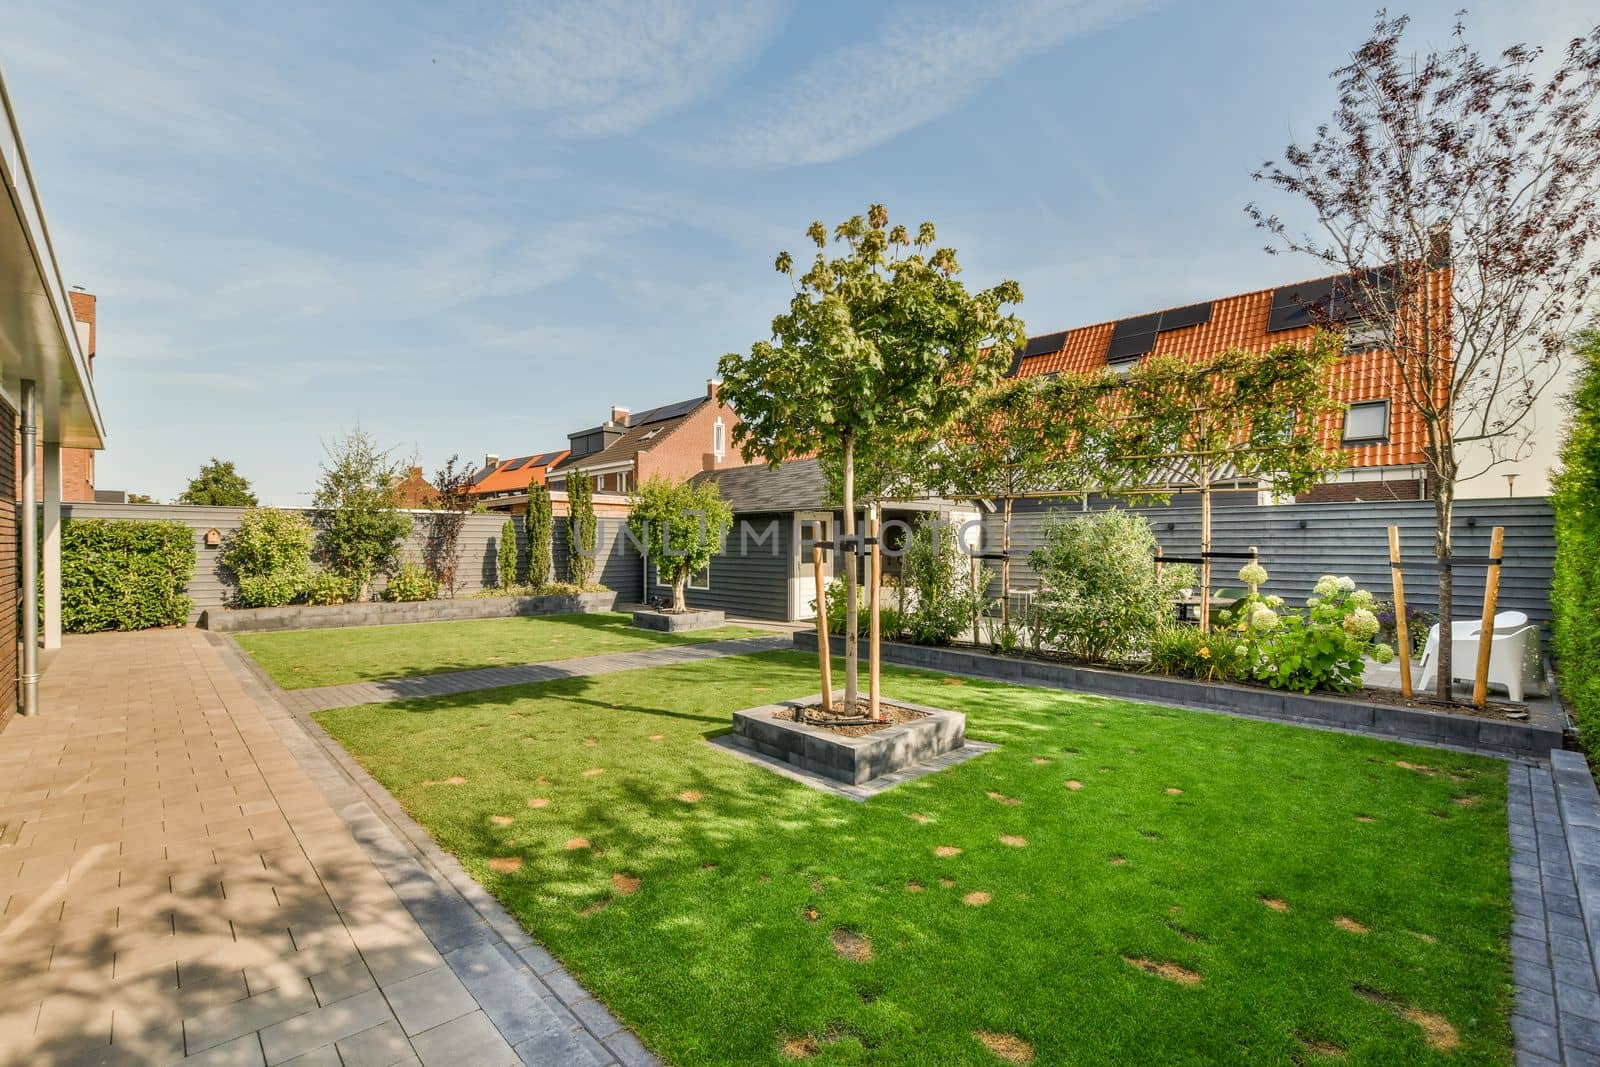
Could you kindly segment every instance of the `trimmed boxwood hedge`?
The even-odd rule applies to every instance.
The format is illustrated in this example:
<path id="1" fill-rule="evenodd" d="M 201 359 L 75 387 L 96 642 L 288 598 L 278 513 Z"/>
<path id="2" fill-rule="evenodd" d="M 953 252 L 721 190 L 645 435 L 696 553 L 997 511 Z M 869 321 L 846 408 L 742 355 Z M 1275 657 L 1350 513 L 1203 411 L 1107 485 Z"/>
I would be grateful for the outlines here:
<path id="1" fill-rule="evenodd" d="M 133 630 L 185 624 L 193 601 L 184 593 L 196 562 L 195 532 L 180 522 L 91 519 L 67 519 L 62 526 L 62 620 L 65 631 L 80 633 L 114 630 Z"/>
<path id="2" fill-rule="evenodd" d="M 1575 391 L 1569 401 L 1570 424 L 1560 454 L 1561 469 L 1555 477 L 1552 503 L 1555 515 L 1556 550 L 1552 588 L 1553 648 L 1560 671 L 1561 688 L 1589 751 L 1595 753 L 1600 732 L 1600 569 L 1595 562 L 1600 556 L 1600 330 L 1583 334 L 1573 349 L 1579 360 Z"/>

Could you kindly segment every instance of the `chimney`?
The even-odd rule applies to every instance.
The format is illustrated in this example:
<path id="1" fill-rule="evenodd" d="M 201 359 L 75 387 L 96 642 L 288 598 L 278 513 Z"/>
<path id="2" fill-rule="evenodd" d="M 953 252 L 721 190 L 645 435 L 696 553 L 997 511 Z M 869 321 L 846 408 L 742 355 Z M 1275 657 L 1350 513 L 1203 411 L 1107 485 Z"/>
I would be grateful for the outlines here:
<path id="1" fill-rule="evenodd" d="M 498 466 L 500 462 L 500 458 L 497 454 L 489 453 L 485 457 L 485 466 L 489 468 L 493 468 Z"/>
<path id="2" fill-rule="evenodd" d="M 422 476 L 422 468 L 419 466 L 411 466 L 409 470 L 411 478 L 416 479 L 420 479 Z"/>
<path id="3" fill-rule="evenodd" d="M 723 382 L 719 379 L 707 379 L 706 386 L 706 394 L 708 399 L 715 400 L 718 398 L 718 393 Z"/>
<path id="4" fill-rule="evenodd" d="M 611 416 L 610 421 L 615 424 L 623 426 L 628 426 L 631 411 L 627 408 L 614 405 L 611 410 Z"/>

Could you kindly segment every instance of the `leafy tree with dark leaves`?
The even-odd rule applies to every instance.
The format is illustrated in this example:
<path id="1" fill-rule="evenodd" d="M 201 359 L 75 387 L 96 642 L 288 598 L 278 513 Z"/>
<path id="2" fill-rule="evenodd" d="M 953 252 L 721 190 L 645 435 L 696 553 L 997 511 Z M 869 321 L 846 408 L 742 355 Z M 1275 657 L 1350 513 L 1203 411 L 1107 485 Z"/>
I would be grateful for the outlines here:
<path id="1" fill-rule="evenodd" d="M 213 457 L 188 484 L 176 501 L 182 505 L 240 507 L 256 507 L 259 502 L 248 480 L 238 473 L 233 462 Z"/>
<path id="2" fill-rule="evenodd" d="M 1408 19 L 1379 13 L 1371 36 L 1334 75 L 1338 95 L 1333 119 L 1308 144 L 1288 146 L 1282 162 L 1268 162 L 1254 175 L 1307 208 L 1315 226 L 1304 232 L 1255 204 L 1246 211 L 1278 249 L 1308 254 L 1343 278 L 1328 306 L 1333 318 L 1358 325 L 1363 345 L 1392 355 L 1397 405 L 1419 417 L 1425 429 L 1425 463 L 1434 501 L 1440 616 L 1448 622 L 1452 611 L 1452 521 L 1457 482 L 1528 453 L 1535 428 L 1531 415 L 1535 402 L 1556 377 L 1572 332 L 1588 312 L 1600 268 L 1594 252 L 1600 228 L 1600 27 L 1573 41 L 1545 67 L 1541 49 L 1518 43 L 1489 58 L 1472 49 L 1458 23 L 1453 44 L 1418 55 L 1404 46 Z M 1439 699 L 1451 694 L 1450 641 L 1439 646 Z"/>
<path id="3" fill-rule="evenodd" d="M 462 465 L 459 455 L 452 455 L 448 461 L 436 471 L 434 483 L 438 496 L 428 504 L 429 512 L 424 519 L 424 562 L 429 575 L 449 597 L 454 597 L 458 586 L 460 550 L 460 537 L 468 515 L 478 508 L 477 498 L 471 493 L 475 472 L 470 465 Z"/>

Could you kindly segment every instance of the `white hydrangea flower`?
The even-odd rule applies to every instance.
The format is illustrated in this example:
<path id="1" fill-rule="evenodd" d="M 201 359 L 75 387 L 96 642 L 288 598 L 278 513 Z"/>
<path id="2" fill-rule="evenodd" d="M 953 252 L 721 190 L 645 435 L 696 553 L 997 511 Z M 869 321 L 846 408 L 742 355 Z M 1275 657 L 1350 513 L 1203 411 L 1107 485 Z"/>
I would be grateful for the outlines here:
<path id="1" fill-rule="evenodd" d="M 1267 606 L 1258 604 L 1253 606 L 1249 618 L 1250 626 L 1257 631 L 1266 632 L 1275 628 L 1279 622 L 1279 614 Z"/>
<path id="2" fill-rule="evenodd" d="M 1318 580 L 1313 588 L 1313 593 L 1320 597 L 1332 595 L 1338 591 L 1339 578 L 1332 575 L 1323 575 Z"/>
<path id="3" fill-rule="evenodd" d="M 1378 633 L 1379 626 L 1378 621 L 1374 613 L 1364 608 L 1358 608 L 1347 615 L 1343 621 L 1343 628 L 1347 634 L 1360 640 L 1369 640 Z"/>
<path id="4" fill-rule="evenodd" d="M 1268 595 L 1263 599 L 1267 605 L 1275 609 L 1283 607 L 1285 602 L 1281 596 L 1275 595 Z"/>
<path id="5" fill-rule="evenodd" d="M 1357 587 L 1353 579 L 1347 576 L 1344 576 L 1337 579 L 1336 583 L 1338 592 L 1349 594 L 1355 592 Z"/>
<path id="6" fill-rule="evenodd" d="M 1388 664 L 1395 658 L 1395 651 L 1389 644 L 1379 643 L 1373 646 L 1372 653 L 1374 660 L 1380 664 Z"/>
<path id="7" fill-rule="evenodd" d="M 1265 584 L 1270 578 L 1265 568 L 1258 563 L 1252 562 L 1245 565 L 1239 570 L 1238 575 L 1239 580 L 1246 585 L 1258 585 Z"/>

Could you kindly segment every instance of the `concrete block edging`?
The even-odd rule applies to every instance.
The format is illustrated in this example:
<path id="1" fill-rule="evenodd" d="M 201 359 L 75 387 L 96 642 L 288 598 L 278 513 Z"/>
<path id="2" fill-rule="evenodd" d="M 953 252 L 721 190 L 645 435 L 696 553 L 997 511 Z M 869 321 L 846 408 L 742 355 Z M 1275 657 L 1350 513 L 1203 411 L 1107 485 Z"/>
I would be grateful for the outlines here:
<path id="1" fill-rule="evenodd" d="M 341 605 L 295 605 L 280 607 L 244 609 L 209 609 L 201 614 L 198 627 L 216 632 L 254 632 L 383 625 L 509 617 L 601 613 L 613 611 L 619 594 L 613 591 L 537 596 L 471 597 L 413 602 L 376 601 Z"/>
<path id="2" fill-rule="evenodd" d="M 1487 751 L 1544 757 L 1563 746 L 1562 733 L 1554 728 L 1389 705 L 1330 695 L 1306 695 L 1285 691 L 1196 681 L 1159 675 L 1060 664 L 962 649 L 884 642 L 881 647 L 884 663 L 1021 684 L 1081 691 L 1119 699 L 1165 704 L 1300 724 L 1316 725 L 1398 739 Z M 792 634 L 795 650 L 815 653 L 819 644 L 816 633 L 805 629 Z M 830 637 L 834 655 L 843 655 L 842 636 Z"/>

